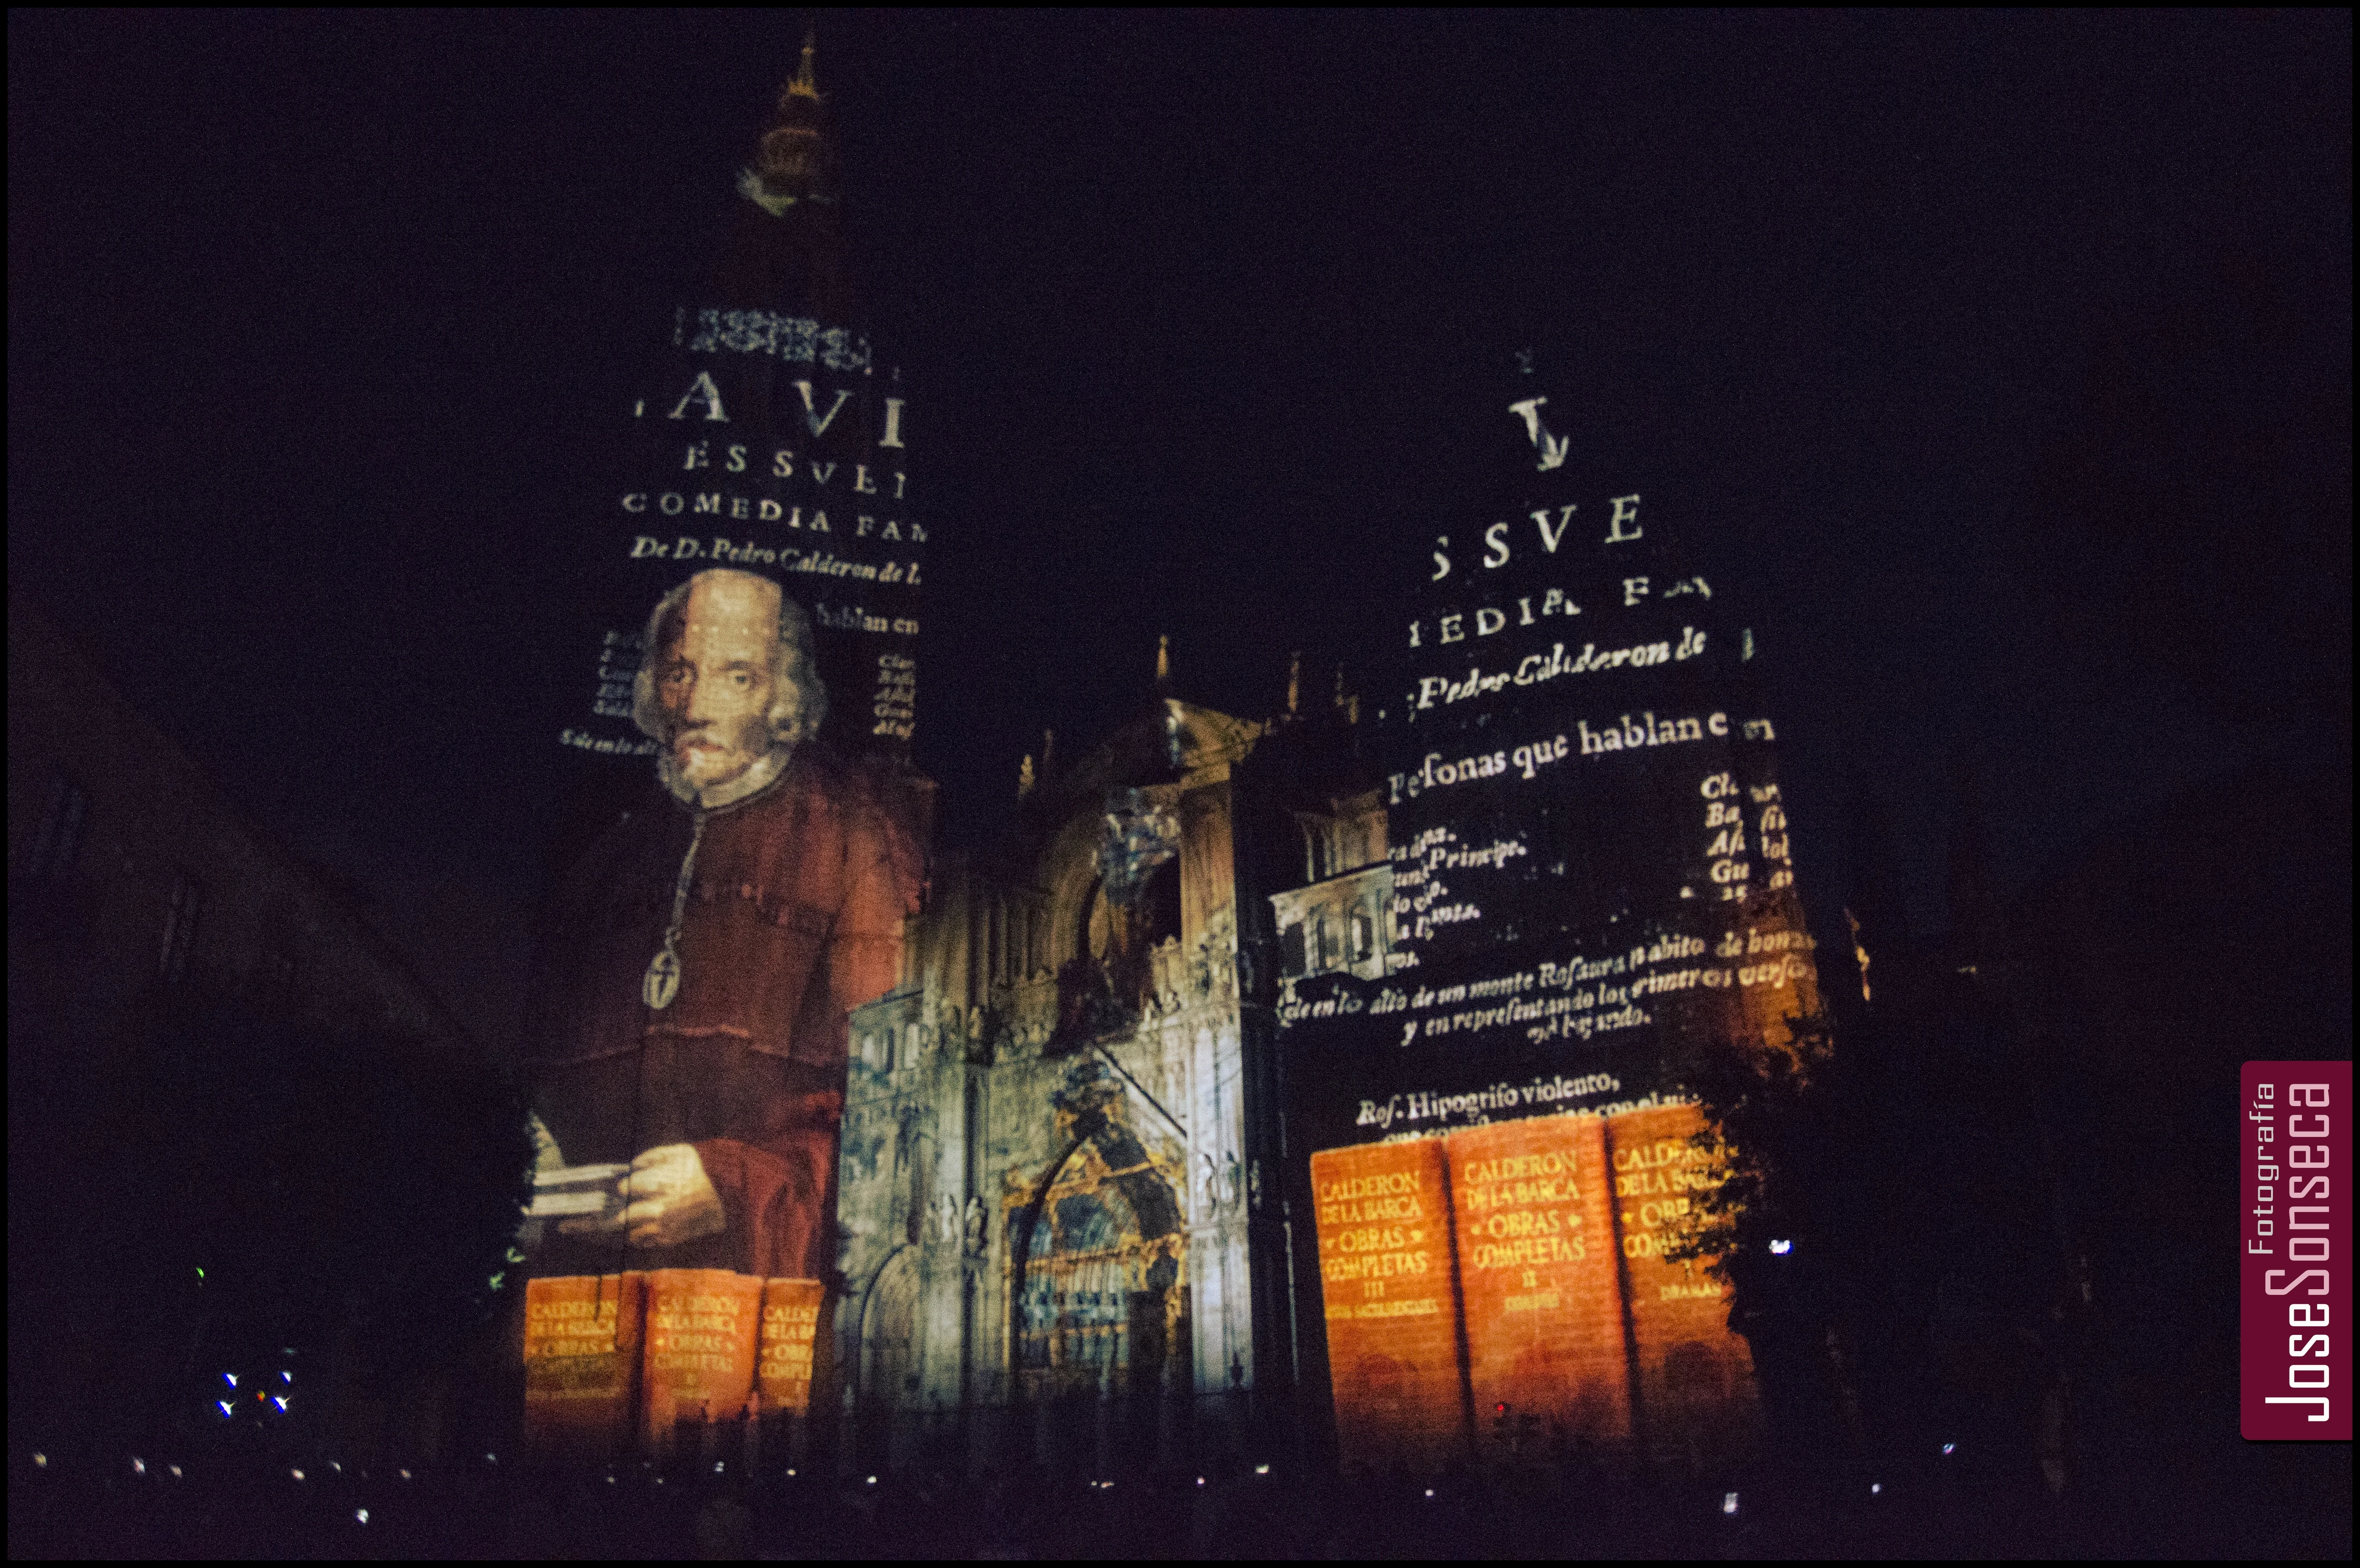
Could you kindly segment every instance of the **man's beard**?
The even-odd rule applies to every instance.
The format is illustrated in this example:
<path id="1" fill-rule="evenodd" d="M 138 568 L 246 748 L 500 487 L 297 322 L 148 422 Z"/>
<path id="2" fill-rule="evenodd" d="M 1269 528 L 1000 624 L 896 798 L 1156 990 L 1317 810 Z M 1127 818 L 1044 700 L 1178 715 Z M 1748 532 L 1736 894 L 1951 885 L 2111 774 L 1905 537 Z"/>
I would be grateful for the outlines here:
<path id="1" fill-rule="evenodd" d="M 667 789 L 685 803 L 715 809 L 764 789 L 777 778 L 792 748 L 770 734 L 767 724 L 759 719 L 741 724 L 734 735 L 713 724 L 675 732 L 661 757 L 658 775 Z M 687 749 L 687 761 L 683 760 L 683 742 L 700 739 L 717 744 L 719 750 Z"/>
<path id="2" fill-rule="evenodd" d="M 729 782 L 746 771 L 771 747 L 766 725 L 757 723 L 744 725 L 733 735 L 710 725 L 676 734 L 668 748 L 675 770 L 683 780 L 702 789 Z M 691 741 L 705 742 L 705 746 L 684 746 Z M 716 743 L 720 749 L 709 749 Z"/>

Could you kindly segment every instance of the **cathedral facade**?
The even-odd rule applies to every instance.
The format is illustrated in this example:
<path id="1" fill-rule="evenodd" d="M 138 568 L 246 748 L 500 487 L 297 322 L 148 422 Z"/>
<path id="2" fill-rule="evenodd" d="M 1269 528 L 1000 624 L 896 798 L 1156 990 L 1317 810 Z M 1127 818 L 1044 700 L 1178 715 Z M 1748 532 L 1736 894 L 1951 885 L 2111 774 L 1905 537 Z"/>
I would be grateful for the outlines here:
<path id="1" fill-rule="evenodd" d="M 1013 827 L 991 848 L 940 866 L 924 909 L 908 922 L 901 984 L 854 1015 L 838 1211 L 842 1300 L 836 1329 L 845 1442 L 857 1464 L 1043 1465 L 1099 1475 L 1238 1449 L 1256 1428 L 1258 1375 L 1275 1349 L 1270 1303 L 1257 1313 L 1252 1222 L 1273 1188 L 1257 1078 L 1256 939 L 1270 914 L 1249 907 L 1264 877 L 1237 841 L 1248 760 L 1272 727 L 1169 700 L 1069 768 L 1027 768 Z"/>
<path id="2" fill-rule="evenodd" d="M 1414 610 L 1370 724 L 1347 690 L 1306 716 L 1297 670 L 1280 717 L 1245 721 L 1179 699 L 1160 654 L 1153 697 L 1093 751 L 1026 759 L 1003 831 L 969 853 L 928 858 L 931 785 L 909 758 L 918 654 L 914 605 L 926 528 L 902 509 L 909 401 L 875 359 L 844 271 L 810 45 L 722 224 L 718 260 L 633 409 L 636 457 L 607 554 L 627 585 L 597 635 L 597 701 L 562 740 L 648 779 L 570 878 L 537 989 L 535 1236 L 521 1343 L 528 1434 L 552 1453 L 703 1452 L 717 1421 L 783 1417 L 803 1462 L 856 1472 L 1030 1470 L 1098 1477 L 1331 1454 L 1352 1465 L 1571 1458 L 1587 1444 L 1705 1457 L 1708 1438 L 1750 1421 L 1753 1373 L 1721 1282 L 1684 1241 L 1701 1120 L 1679 1063 L 1693 1048 L 1772 1051 L 1816 1003 L 1773 747 L 1749 670 L 1754 638 L 1705 613 L 1710 583 L 1675 563 L 1665 517 L 1616 476 L 1568 468 L 1524 356 L 1492 415 L 1532 441 L 1481 480 L 1502 497 L 1483 552 L 1457 565 L 1440 550 L 1369 601 Z M 765 543 L 639 532 L 691 507 L 771 528 Z M 1599 637 L 1568 656 L 1565 617 Z"/>

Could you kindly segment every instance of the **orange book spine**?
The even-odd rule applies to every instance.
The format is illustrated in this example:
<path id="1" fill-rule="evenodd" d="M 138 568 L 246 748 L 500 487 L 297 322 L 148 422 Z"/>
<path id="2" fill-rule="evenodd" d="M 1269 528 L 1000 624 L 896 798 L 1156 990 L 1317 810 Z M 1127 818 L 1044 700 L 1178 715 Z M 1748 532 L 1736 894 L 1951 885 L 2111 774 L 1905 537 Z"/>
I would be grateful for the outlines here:
<path id="1" fill-rule="evenodd" d="M 536 1279 L 527 1281 L 523 1346 L 526 1438 L 536 1450 L 554 1454 L 609 1451 L 628 1429 L 640 1369 L 645 1276 L 633 1272 L 598 1276 L 568 1276 Z"/>
<path id="2" fill-rule="evenodd" d="M 1471 1392 L 1477 1414 L 1479 1446 L 1490 1459 L 1537 1458 L 1559 1453 L 1571 1442 L 1619 1443 L 1630 1438 L 1631 1409 L 1604 1122 L 1596 1116 L 1558 1116 L 1492 1125 L 1453 1134 L 1448 1146 Z"/>
<path id="3" fill-rule="evenodd" d="M 764 1282 L 756 1378 L 762 1413 L 805 1412 L 808 1408 L 814 1367 L 814 1345 L 825 1299 L 825 1284 L 815 1279 L 775 1279 Z"/>
<path id="4" fill-rule="evenodd" d="M 1745 1441 L 1755 1412 L 1754 1368 L 1747 1342 L 1729 1327 L 1728 1287 L 1710 1276 L 1708 1260 L 1671 1261 L 1662 1256 L 1710 1176 L 1705 1157 L 1688 1141 L 1705 1124 L 1696 1106 L 1671 1105 L 1618 1116 L 1608 1127 L 1624 1293 L 1633 1352 L 1633 1381 L 1649 1446 L 1662 1454 L 1717 1451 Z"/>
<path id="5" fill-rule="evenodd" d="M 1444 1150 L 1439 1140 L 1425 1139 L 1318 1151 L 1311 1162 L 1324 1313 L 1340 1451 L 1346 1463 L 1444 1465 L 1465 1454 L 1467 1412 Z"/>
<path id="6" fill-rule="evenodd" d="M 764 1285 L 762 1279 L 725 1269 L 663 1269 L 648 1275 L 642 1411 L 645 1434 L 652 1451 L 665 1452 L 681 1424 L 727 1421 L 746 1412 L 754 1386 L 757 1342 Z"/>

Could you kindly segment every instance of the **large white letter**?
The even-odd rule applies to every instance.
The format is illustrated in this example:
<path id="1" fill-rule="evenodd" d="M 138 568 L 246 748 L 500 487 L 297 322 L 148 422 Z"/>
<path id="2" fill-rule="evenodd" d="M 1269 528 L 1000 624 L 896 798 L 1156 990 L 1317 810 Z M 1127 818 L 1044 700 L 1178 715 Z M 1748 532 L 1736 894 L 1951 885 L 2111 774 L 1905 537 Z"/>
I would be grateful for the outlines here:
<path id="1" fill-rule="evenodd" d="M 816 412 L 812 385 L 809 381 L 799 380 L 793 384 L 801 395 L 810 432 L 815 437 L 822 436 L 850 395 L 848 390 L 839 389 L 836 396 L 836 400 L 825 417 Z"/>
<path id="2" fill-rule="evenodd" d="M 705 419 L 714 421 L 727 421 L 720 395 L 708 372 L 700 371 L 686 392 L 668 417 L 673 419 L 683 419 L 687 408 L 694 403 L 703 403 L 706 408 Z"/>
<path id="3" fill-rule="evenodd" d="M 1612 498 L 1611 504 L 1613 509 L 1610 520 L 1610 532 L 1604 542 L 1626 542 L 1642 538 L 1642 530 L 1635 525 L 1640 495 L 1634 495 Z M 1627 532 L 1623 531 L 1625 522 L 1633 524 Z"/>
<path id="4" fill-rule="evenodd" d="M 1548 523 L 1546 507 L 1534 511 L 1531 515 L 1536 522 L 1546 550 L 1553 554 L 1569 524 L 1571 515 L 1577 509 L 1575 504 L 1568 504 L 1561 507 L 1557 528 L 1552 532 Z"/>

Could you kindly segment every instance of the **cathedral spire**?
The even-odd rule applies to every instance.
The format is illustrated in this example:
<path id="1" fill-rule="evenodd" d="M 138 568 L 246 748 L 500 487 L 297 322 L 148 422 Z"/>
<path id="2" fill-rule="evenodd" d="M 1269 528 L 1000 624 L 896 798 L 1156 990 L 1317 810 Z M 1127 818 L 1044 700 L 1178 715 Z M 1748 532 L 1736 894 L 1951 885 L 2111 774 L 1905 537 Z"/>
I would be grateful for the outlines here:
<path id="1" fill-rule="evenodd" d="M 754 166 L 740 173 L 739 192 L 776 217 L 803 200 L 828 205 L 836 200 L 832 151 L 825 139 L 823 101 L 814 78 L 815 33 L 807 30 L 794 73 L 781 88 L 770 127 L 759 139 Z"/>
<path id="2" fill-rule="evenodd" d="M 801 49 L 797 72 L 782 90 L 782 98 L 797 96 L 818 100 L 820 95 L 816 88 L 814 66 L 815 51 L 815 28 L 808 28 Z"/>

